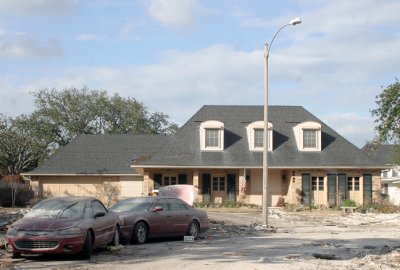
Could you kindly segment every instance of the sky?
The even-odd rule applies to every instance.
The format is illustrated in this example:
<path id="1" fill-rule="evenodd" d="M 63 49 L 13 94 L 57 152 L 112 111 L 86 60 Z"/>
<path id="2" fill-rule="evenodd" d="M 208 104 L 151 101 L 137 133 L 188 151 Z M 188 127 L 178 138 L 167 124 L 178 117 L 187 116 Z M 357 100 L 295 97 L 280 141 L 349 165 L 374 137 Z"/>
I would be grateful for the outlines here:
<path id="1" fill-rule="evenodd" d="M 35 108 L 32 93 L 41 89 L 87 88 L 91 90 L 107 90 L 111 95 L 116 93 L 126 98 L 134 98 L 144 104 L 150 112 L 162 112 L 169 115 L 171 121 L 181 126 L 204 105 L 263 105 L 264 83 L 264 43 L 269 44 L 277 30 L 295 17 L 300 17 L 302 21 L 300 25 L 284 27 L 275 38 L 270 49 L 269 64 L 269 105 L 301 105 L 338 132 L 355 145 L 361 147 L 375 136 L 374 123 L 370 110 L 376 108 L 376 97 L 385 88 L 396 81 L 400 72 L 400 0 L 159 0 L 0 0 L 0 113 L 10 116 L 32 113 Z"/>

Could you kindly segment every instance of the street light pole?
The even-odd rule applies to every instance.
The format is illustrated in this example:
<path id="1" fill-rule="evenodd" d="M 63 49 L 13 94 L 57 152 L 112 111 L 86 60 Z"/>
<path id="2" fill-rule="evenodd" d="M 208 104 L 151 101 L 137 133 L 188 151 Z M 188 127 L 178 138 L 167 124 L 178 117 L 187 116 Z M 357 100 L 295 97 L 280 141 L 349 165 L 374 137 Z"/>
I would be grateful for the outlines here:
<path id="1" fill-rule="evenodd" d="M 263 149 L 263 196 L 262 200 L 263 218 L 264 225 L 268 226 L 268 65 L 269 55 L 270 49 L 275 38 L 280 31 L 286 26 L 300 24 L 302 20 L 299 18 L 294 18 L 293 20 L 279 28 L 277 32 L 274 35 L 269 45 L 265 42 L 264 59 L 265 57 L 264 66 L 264 72 L 265 70 L 264 79 L 264 120 Z"/>

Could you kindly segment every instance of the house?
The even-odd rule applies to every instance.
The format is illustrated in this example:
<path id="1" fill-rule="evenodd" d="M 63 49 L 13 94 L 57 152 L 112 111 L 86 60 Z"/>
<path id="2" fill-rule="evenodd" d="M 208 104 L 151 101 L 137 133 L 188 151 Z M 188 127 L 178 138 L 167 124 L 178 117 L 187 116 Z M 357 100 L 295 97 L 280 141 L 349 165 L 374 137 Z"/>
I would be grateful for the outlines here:
<path id="1" fill-rule="evenodd" d="M 400 205 L 400 175 L 399 154 L 400 154 L 398 146 L 389 144 L 384 144 L 376 147 L 371 147 L 367 145 L 362 148 L 363 151 L 376 160 L 380 163 L 387 165 L 388 167 L 381 172 L 381 193 L 383 198 L 396 205 Z"/>
<path id="2" fill-rule="evenodd" d="M 45 164 L 32 172 L 25 174 L 36 180 L 43 193 L 49 191 L 52 195 L 73 194 L 77 192 L 95 192 L 95 185 L 112 182 L 121 189 L 120 196 L 139 196 L 151 194 L 161 186 L 177 184 L 190 184 L 195 186 L 195 199 L 200 202 L 221 203 L 227 201 L 239 201 L 252 204 L 262 205 L 263 106 L 203 106 L 172 136 L 130 136 L 100 135 L 79 137 L 61 150 Z M 376 162 L 312 114 L 300 106 L 269 106 L 268 134 L 269 138 L 268 153 L 268 203 L 273 206 L 282 201 L 291 204 L 318 205 L 332 206 L 339 205 L 348 199 L 361 205 L 379 199 L 381 180 L 380 172 L 385 166 Z"/>

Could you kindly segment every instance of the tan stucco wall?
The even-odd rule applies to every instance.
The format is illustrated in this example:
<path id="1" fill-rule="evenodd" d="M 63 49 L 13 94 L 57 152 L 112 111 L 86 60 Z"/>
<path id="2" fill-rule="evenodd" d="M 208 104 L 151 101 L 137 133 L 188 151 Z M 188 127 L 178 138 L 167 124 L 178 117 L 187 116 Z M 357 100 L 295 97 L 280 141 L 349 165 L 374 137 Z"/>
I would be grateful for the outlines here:
<path id="1" fill-rule="evenodd" d="M 135 197 L 140 197 L 145 195 L 144 184 L 144 177 L 142 176 L 121 176 L 119 177 L 120 181 L 120 198 Z"/>
<path id="2" fill-rule="evenodd" d="M 102 200 L 104 204 L 109 205 L 113 203 L 118 199 L 125 197 L 138 196 L 142 196 L 143 192 L 143 177 L 127 176 L 123 177 L 115 176 L 41 176 L 39 177 L 32 177 L 31 183 L 37 190 L 38 195 L 45 197 L 77 196 L 92 196 Z"/>

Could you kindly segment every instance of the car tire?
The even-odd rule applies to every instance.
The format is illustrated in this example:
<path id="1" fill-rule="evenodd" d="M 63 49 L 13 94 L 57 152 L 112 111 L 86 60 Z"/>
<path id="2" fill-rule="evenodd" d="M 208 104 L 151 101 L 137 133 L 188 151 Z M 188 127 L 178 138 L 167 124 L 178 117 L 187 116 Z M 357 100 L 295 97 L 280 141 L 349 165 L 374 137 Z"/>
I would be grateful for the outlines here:
<path id="1" fill-rule="evenodd" d="M 189 226 L 187 234 L 189 236 L 193 236 L 195 240 L 196 239 L 197 239 L 199 235 L 199 226 L 197 222 L 196 221 L 192 221 Z"/>
<path id="2" fill-rule="evenodd" d="M 139 222 L 135 225 L 133 233 L 133 242 L 137 244 L 143 244 L 146 242 L 147 238 L 147 234 L 148 232 L 146 224 L 143 222 Z"/>
<path id="3" fill-rule="evenodd" d="M 93 247 L 92 235 L 90 231 L 87 231 L 84 244 L 83 249 L 81 252 L 80 257 L 83 259 L 88 260 L 91 258 Z"/>
<path id="4" fill-rule="evenodd" d="M 112 240 L 111 243 L 112 246 L 119 246 L 120 244 L 120 229 L 118 225 L 117 225 L 114 231 L 114 235 Z"/>

